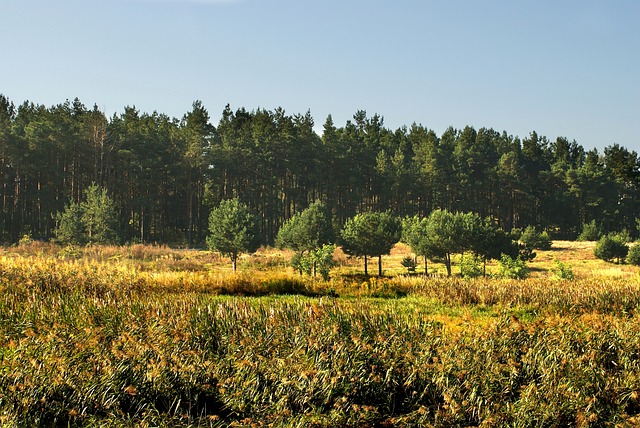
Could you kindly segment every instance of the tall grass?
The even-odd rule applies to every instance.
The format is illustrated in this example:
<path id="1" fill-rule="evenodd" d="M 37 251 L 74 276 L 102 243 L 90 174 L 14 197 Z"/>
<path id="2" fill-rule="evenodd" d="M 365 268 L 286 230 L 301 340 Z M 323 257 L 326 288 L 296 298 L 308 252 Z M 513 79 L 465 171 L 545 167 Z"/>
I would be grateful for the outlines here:
<path id="1" fill-rule="evenodd" d="M 634 426 L 640 422 L 640 285 L 637 277 L 559 281 L 541 277 L 520 281 L 477 279 L 402 277 L 391 278 L 341 277 L 328 282 L 309 279 L 286 271 L 257 269 L 241 274 L 215 269 L 157 271 L 147 268 L 166 253 L 147 257 L 142 249 L 136 260 L 120 257 L 69 257 L 50 250 L 19 255 L 9 252 L 0 257 L 0 426 L 281 426 L 285 427 L 438 426 L 552 427 L 557 426 Z M 145 258 L 143 268 L 135 264 Z"/>
<path id="2" fill-rule="evenodd" d="M 434 320 L 420 300 L 344 301 L 332 298 L 238 299 L 190 295 L 177 300 L 162 296 L 133 300 L 112 300 L 73 294 L 23 300 L 7 296 L 0 305 L 0 412 L 3 423 L 40 426 L 59 424 L 112 424 L 125 419 L 137 424 L 200 425 L 220 424 L 294 426 L 459 426 L 484 424 L 488 426 L 601 426 L 606 422 L 624 424 L 640 413 L 640 324 L 636 318 L 587 315 L 571 318 L 549 317 L 527 322 L 511 316 L 498 317 L 489 327 L 472 325 L 451 335 L 444 324 Z"/>

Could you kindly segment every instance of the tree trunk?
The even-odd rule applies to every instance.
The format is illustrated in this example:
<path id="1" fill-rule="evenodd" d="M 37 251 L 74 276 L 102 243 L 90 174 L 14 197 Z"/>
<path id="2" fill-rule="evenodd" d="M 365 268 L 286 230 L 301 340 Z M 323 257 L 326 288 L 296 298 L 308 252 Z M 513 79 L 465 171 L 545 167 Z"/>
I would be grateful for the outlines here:
<path id="1" fill-rule="evenodd" d="M 237 266 L 237 255 L 233 255 L 232 257 L 232 261 L 233 271 L 236 272 Z"/>
<path id="2" fill-rule="evenodd" d="M 448 254 L 445 254 L 445 263 L 447 271 L 447 276 L 451 276 L 451 258 L 450 253 L 446 253 Z"/>
<path id="3" fill-rule="evenodd" d="M 365 276 L 368 276 L 368 263 L 367 256 L 365 253 L 364 258 L 364 272 Z"/>
<path id="4" fill-rule="evenodd" d="M 382 277 L 382 257 L 380 254 L 378 257 L 378 276 Z"/>
<path id="5" fill-rule="evenodd" d="M 425 276 L 429 275 L 428 274 L 428 265 L 427 258 L 428 257 L 424 256 L 424 262 L 425 272 Z"/>

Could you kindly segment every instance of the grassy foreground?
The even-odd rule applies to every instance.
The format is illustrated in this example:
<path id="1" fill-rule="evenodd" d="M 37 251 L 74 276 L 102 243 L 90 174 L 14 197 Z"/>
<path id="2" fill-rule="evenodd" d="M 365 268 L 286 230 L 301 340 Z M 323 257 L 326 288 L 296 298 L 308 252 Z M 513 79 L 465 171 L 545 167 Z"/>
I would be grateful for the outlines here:
<path id="1" fill-rule="evenodd" d="M 45 245 L 5 250 L 0 257 L 0 424 L 7 426 L 283 426 L 287 427 L 482 426 L 490 427 L 633 426 L 640 424 L 640 280 L 632 268 L 606 265 L 592 259 L 589 248 L 558 242 L 554 251 L 539 254 L 532 278 L 522 281 L 394 276 L 378 279 L 352 275 L 359 263 L 343 260 L 329 283 L 302 278 L 285 269 L 286 254 L 265 252 L 245 261 L 245 273 L 226 272 L 226 262 L 213 254 L 144 247 L 82 249 L 82 253 Z M 557 258 L 573 266 L 577 280 L 560 282 L 547 272 Z M 406 250 L 399 247 L 386 262 L 390 273 L 400 273 L 399 261 Z"/>

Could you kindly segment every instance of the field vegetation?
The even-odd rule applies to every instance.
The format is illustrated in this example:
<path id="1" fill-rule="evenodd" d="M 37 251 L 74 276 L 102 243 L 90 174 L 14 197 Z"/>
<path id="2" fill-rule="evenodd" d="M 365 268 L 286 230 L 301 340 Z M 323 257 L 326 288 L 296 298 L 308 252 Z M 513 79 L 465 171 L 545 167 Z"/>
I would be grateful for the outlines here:
<path id="1" fill-rule="evenodd" d="M 498 279 L 499 262 L 488 262 L 485 276 L 467 279 L 459 272 L 466 256 L 454 256 L 451 278 L 444 263 L 430 263 L 428 277 L 408 270 L 403 261 L 414 256 L 408 246 L 398 243 L 385 259 L 383 276 L 363 276 L 362 261 L 336 250 L 329 280 L 300 274 L 289 265 L 294 251 L 265 249 L 238 258 L 236 273 L 228 259 L 215 252 L 140 245 L 69 247 L 33 242 L 0 250 L 0 426 L 137 426 L 288 427 L 483 426 L 487 427 L 632 426 L 640 424 L 640 279 L 637 266 L 608 263 L 594 257 L 595 242 L 554 241 L 549 250 L 537 250 L 537 257 L 527 265 L 531 274 L 526 280 Z"/>

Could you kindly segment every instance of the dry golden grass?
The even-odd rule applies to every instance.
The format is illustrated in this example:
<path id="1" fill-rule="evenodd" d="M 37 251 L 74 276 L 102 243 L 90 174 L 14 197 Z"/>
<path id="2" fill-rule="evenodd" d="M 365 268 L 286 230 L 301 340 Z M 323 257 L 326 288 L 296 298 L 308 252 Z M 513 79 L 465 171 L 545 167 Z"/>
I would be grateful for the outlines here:
<path id="1" fill-rule="evenodd" d="M 377 278 L 377 259 L 371 260 L 370 277 L 362 276 L 362 262 L 336 250 L 337 265 L 329 282 L 298 275 L 287 265 L 292 253 L 267 248 L 243 257 L 237 273 L 232 273 L 230 261 L 213 252 L 140 246 L 69 248 L 40 244 L 0 249 L 0 426 L 410 426 L 629 426 L 640 414 L 640 317 L 640 278 L 634 267 L 609 264 L 593 258 L 593 244 L 556 241 L 550 251 L 540 251 L 532 263 L 533 277 L 523 280 L 406 275 L 400 261 L 411 254 L 409 247 L 399 244 L 383 260 L 385 277 Z M 556 280 L 549 271 L 558 260 L 572 267 L 578 278 L 568 281 Z M 429 271 L 444 274 L 444 266 L 430 262 Z M 225 297 L 218 294 L 278 297 Z"/>

